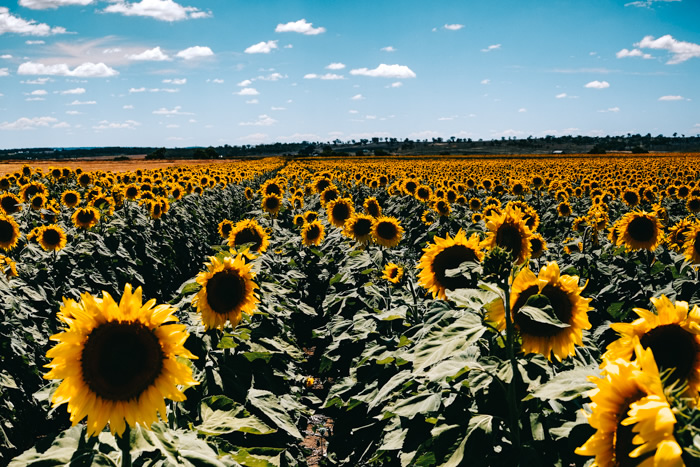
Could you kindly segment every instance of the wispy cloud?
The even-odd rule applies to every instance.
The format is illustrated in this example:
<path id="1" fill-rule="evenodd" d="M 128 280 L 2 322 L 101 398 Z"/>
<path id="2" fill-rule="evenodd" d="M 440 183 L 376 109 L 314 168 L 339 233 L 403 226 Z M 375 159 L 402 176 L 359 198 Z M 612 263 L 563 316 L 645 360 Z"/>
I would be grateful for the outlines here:
<path id="1" fill-rule="evenodd" d="M 270 126 L 276 123 L 277 120 L 265 114 L 259 116 L 257 120 L 250 122 L 240 122 L 239 125 L 242 126 Z"/>
<path id="2" fill-rule="evenodd" d="M 624 4 L 625 7 L 630 6 L 647 8 L 651 8 L 654 3 L 664 3 L 679 2 L 683 0 L 638 0 L 640 1 L 635 1 Z"/>
<path id="3" fill-rule="evenodd" d="M 610 84 L 606 81 L 602 81 L 594 80 L 584 85 L 585 88 L 598 89 L 602 89 L 609 88 Z"/>
<path id="4" fill-rule="evenodd" d="M 87 91 L 83 88 L 79 87 L 79 88 L 70 89 L 62 91 L 60 91 L 60 94 L 65 95 L 78 95 L 83 94 Z"/>
<path id="5" fill-rule="evenodd" d="M 302 34 L 307 35 L 317 35 L 325 32 L 327 30 L 323 27 L 313 28 L 313 23 L 309 23 L 304 19 L 293 22 L 289 22 L 284 24 L 278 24 L 275 29 L 275 32 L 281 33 L 284 32 L 293 32 Z"/>
<path id="6" fill-rule="evenodd" d="M 259 95 L 259 93 L 255 88 L 251 88 L 247 87 L 239 91 L 240 92 L 234 93 L 243 96 L 250 96 Z"/>
<path id="7" fill-rule="evenodd" d="M 345 68 L 347 66 L 346 65 L 340 62 L 333 62 L 325 67 L 326 69 L 333 70 L 340 70 Z"/>
<path id="8" fill-rule="evenodd" d="M 374 77 L 392 78 L 399 79 L 415 78 L 416 75 L 408 66 L 395 64 L 391 65 L 381 64 L 374 69 L 362 68 L 350 70 L 350 75 L 356 75 Z"/>
<path id="9" fill-rule="evenodd" d="M 312 73 L 304 75 L 304 79 L 310 79 L 333 80 L 342 80 L 346 78 L 342 75 L 340 75 L 333 73 L 328 73 L 321 75 L 319 75 Z"/>
<path id="10" fill-rule="evenodd" d="M 379 50 L 386 52 L 394 52 L 397 50 L 392 46 L 387 46 L 382 48 Z"/>
<path id="11" fill-rule="evenodd" d="M 357 94 L 353 96 L 352 95 L 351 100 L 363 100 L 366 98 L 361 94 Z"/>
<path id="12" fill-rule="evenodd" d="M 625 48 L 616 53 L 616 58 L 637 57 L 641 57 L 645 59 L 652 59 L 653 57 L 652 55 L 645 53 L 638 49 L 629 50 Z"/>
<path id="13" fill-rule="evenodd" d="M 486 48 L 480 50 L 483 52 L 488 52 L 496 50 L 498 50 L 501 48 L 501 44 L 496 44 L 492 45 L 490 45 Z"/>
<path id="14" fill-rule="evenodd" d="M 618 107 L 613 107 L 606 109 L 602 110 L 598 110 L 598 112 L 603 113 L 616 113 L 620 111 L 620 108 Z"/>
<path id="15" fill-rule="evenodd" d="M 172 109 L 168 109 L 164 107 L 154 111 L 152 113 L 156 115 L 163 115 L 167 116 L 180 115 L 194 115 L 193 113 L 189 112 L 183 112 L 181 106 L 176 106 Z"/>
<path id="16" fill-rule="evenodd" d="M 645 36 L 639 43 L 635 44 L 636 47 L 660 50 L 666 50 L 672 54 L 672 57 L 668 60 L 667 64 L 679 64 L 692 58 L 696 58 L 700 57 L 700 45 L 694 43 L 676 40 L 672 36 L 667 34 L 656 39 L 652 36 Z"/>
<path id="17" fill-rule="evenodd" d="M 106 120 L 103 120 L 97 123 L 99 124 L 93 126 L 92 128 L 96 130 L 124 129 L 128 129 L 132 130 L 141 125 L 141 123 L 133 120 L 127 120 L 123 122 L 110 122 Z"/>
<path id="18" fill-rule="evenodd" d="M 85 6 L 94 2 L 94 0 L 20 0 L 19 5 L 26 8 L 38 10 L 49 9 L 56 9 L 59 7 L 76 5 L 81 6 Z"/>
<path id="19" fill-rule="evenodd" d="M 17 16 L 12 15 L 7 7 L 0 7 L 0 35 L 7 33 L 11 33 L 23 35 L 40 36 L 46 36 L 58 34 L 63 34 L 67 33 L 66 29 L 62 27 L 52 27 L 44 23 L 38 23 L 33 20 L 26 20 Z"/>
<path id="20" fill-rule="evenodd" d="M 447 30 L 456 31 L 461 29 L 465 27 L 465 25 L 461 24 L 446 24 L 442 27 Z"/>
<path id="21" fill-rule="evenodd" d="M 173 60 L 161 50 L 160 46 L 151 49 L 149 49 L 137 54 L 128 55 L 127 58 L 134 61 L 166 61 Z"/>
<path id="22" fill-rule="evenodd" d="M 55 64 L 47 65 L 30 61 L 21 64 L 16 72 L 20 75 L 43 75 L 64 76 L 85 78 L 102 77 L 109 77 L 118 75 L 120 73 L 101 62 L 99 63 L 86 62 L 72 69 L 69 68 L 67 64 Z"/>
<path id="23" fill-rule="evenodd" d="M 560 99 L 568 98 L 571 99 L 575 99 L 579 96 L 569 95 L 566 93 L 560 93 L 555 96 L 555 98 Z"/>
<path id="24" fill-rule="evenodd" d="M 21 130 L 33 130 L 39 127 L 47 127 L 59 121 L 56 118 L 48 116 L 36 117 L 30 118 L 26 117 L 22 117 L 12 122 L 4 122 L 0 123 L 0 130 L 14 131 Z"/>
<path id="25" fill-rule="evenodd" d="M 95 105 L 98 103 L 97 102 L 93 100 L 91 101 L 85 101 L 75 100 L 68 104 L 66 104 L 71 106 L 86 105 Z"/>
<path id="26" fill-rule="evenodd" d="M 109 13 L 116 13 L 128 16 L 136 16 L 149 17 L 157 20 L 171 22 L 189 19 L 204 18 L 211 16 L 211 13 L 203 11 L 195 7 L 183 6 L 171 0 L 142 0 L 139 2 L 127 2 L 123 0 L 109 0 L 113 2 L 110 6 L 106 7 L 103 11 Z"/>
<path id="27" fill-rule="evenodd" d="M 278 48 L 277 44 L 278 40 L 271 40 L 266 42 L 264 41 L 250 46 L 244 50 L 244 53 L 252 54 L 259 53 L 269 53 L 273 50 Z"/>
<path id="28" fill-rule="evenodd" d="M 183 85 L 187 83 L 187 79 L 186 78 L 182 78 L 180 79 L 176 78 L 174 79 L 163 79 L 162 82 L 166 84 L 181 85 Z"/>
<path id="29" fill-rule="evenodd" d="M 662 96 L 657 100 L 662 101 L 678 101 L 685 100 L 687 99 L 682 96 L 678 95 L 664 95 L 666 96 Z"/>

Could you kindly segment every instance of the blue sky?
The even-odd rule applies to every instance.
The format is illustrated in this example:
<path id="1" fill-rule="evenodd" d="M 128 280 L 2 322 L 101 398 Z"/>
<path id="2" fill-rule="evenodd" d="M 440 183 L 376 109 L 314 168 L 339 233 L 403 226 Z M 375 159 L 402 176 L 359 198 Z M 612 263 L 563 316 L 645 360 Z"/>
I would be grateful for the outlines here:
<path id="1" fill-rule="evenodd" d="M 263 142 L 357 140 L 374 136 L 419 139 L 459 137 L 477 139 L 555 135 L 700 134 L 700 2 L 693 0 L 590 1 L 440 0 L 269 1 L 199 0 L 1 0 L 0 5 L 0 147 L 149 146 L 192 146 L 256 144 Z"/>

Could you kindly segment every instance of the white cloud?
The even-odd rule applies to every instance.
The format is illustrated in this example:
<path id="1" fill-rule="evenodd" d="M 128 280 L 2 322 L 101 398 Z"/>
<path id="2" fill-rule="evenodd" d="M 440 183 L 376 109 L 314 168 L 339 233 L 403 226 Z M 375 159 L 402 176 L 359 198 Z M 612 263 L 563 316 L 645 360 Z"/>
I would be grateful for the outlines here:
<path id="1" fill-rule="evenodd" d="M 606 81 L 599 81 L 595 80 L 584 85 L 585 88 L 600 89 L 610 88 L 610 84 Z"/>
<path id="2" fill-rule="evenodd" d="M 311 79 L 332 80 L 342 80 L 346 78 L 344 76 L 333 73 L 327 73 L 322 75 L 318 75 L 313 73 L 309 74 L 305 74 L 304 79 Z"/>
<path id="3" fill-rule="evenodd" d="M 613 107 L 604 110 L 600 110 L 597 112 L 603 113 L 607 113 L 611 112 L 612 113 L 616 113 L 620 111 L 620 108 L 618 107 Z"/>
<path id="4" fill-rule="evenodd" d="M 645 59 L 651 59 L 654 57 L 651 55 L 643 52 L 639 49 L 635 49 L 629 50 L 625 48 L 616 53 L 616 58 L 637 57 L 641 57 Z"/>
<path id="5" fill-rule="evenodd" d="M 76 110 L 69 110 L 65 112 L 68 115 L 80 115 L 83 113 Z"/>
<path id="6" fill-rule="evenodd" d="M 6 130 L 10 131 L 19 130 L 32 130 L 38 127 L 46 127 L 59 121 L 53 117 L 46 116 L 44 117 L 34 117 L 32 118 L 22 117 L 13 122 L 4 122 L 0 123 L 0 130 Z"/>
<path id="7" fill-rule="evenodd" d="M 28 95 L 46 95 L 48 91 L 41 89 L 38 90 L 33 91 Z"/>
<path id="8" fill-rule="evenodd" d="M 175 78 L 177 79 L 166 79 L 162 80 L 163 83 L 170 84 L 179 85 L 183 85 L 187 83 L 187 79 L 185 78 L 179 79 Z"/>
<path id="9" fill-rule="evenodd" d="M 388 46 L 380 49 L 381 51 L 388 52 L 394 52 L 397 50 L 392 46 Z"/>
<path id="10" fill-rule="evenodd" d="M 28 21 L 16 16 L 12 15 L 7 7 L 0 7 L 0 35 L 7 33 L 12 33 L 24 35 L 41 36 L 47 36 L 57 34 L 63 34 L 67 33 L 66 29 L 62 27 L 51 27 L 44 23 L 38 23 L 32 19 Z"/>
<path id="11" fill-rule="evenodd" d="M 265 42 L 260 42 L 249 47 L 244 50 L 244 53 L 252 54 L 257 53 L 270 53 L 274 49 L 278 48 L 277 44 L 278 40 L 272 40 Z"/>
<path id="12" fill-rule="evenodd" d="M 241 141 L 251 143 L 260 143 L 268 139 L 268 135 L 264 133 L 255 133 L 249 135 L 238 138 Z"/>
<path id="13" fill-rule="evenodd" d="M 327 30 L 323 27 L 313 28 L 312 25 L 314 23 L 307 23 L 305 19 L 303 19 L 293 22 L 289 22 L 285 24 L 278 24 L 275 29 L 275 32 L 291 32 L 300 33 L 306 35 L 317 35 L 325 32 Z"/>
<path id="14" fill-rule="evenodd" d="M 251 99 L 244 102 L 247 104 L 258 104 L 259 102 L 259 100 L 255 98 L 253 99 Z"/>
<path id="15" fill-rule="evenodd" d="M 287 78 L 287 76 L 277 72 L 273 72 L 273 73 L 264 76 L 262 75 L 255 78 L 256 80 L 271 81 L 277 81 L 281 79 Z"/>
<path id="16" fill-rule="evenodd" d="M 73 89 L 65 90 L 60 92 L 60 94 L 65 95 L 76 95 L 83 94 L 87 91 L 83 88 L 75 88 Z"/>
<path id="17" fill-rule="evenodd" d="M 682 96 L 678 95 L 665 95 L 667 96 L 663 96 L 658 99 L 660 101 L 677 101 L 686 99 Z"/>
<path id="18" fill-rule="evenodd" d="M 356 110 L 349 110 L 348 113 L 352 114 L 356 114 L 359 112 Z"/>
<path id="19" fill-rule="evenodd" d="M 560 99 L 568 97 L 567 93 L 560 93 L 555 96 L 555 98 Z"/>
<path id="20" fill-rule="evenodd" d="M 653 4 L 659 2 L 663 3 L 674 2 L 679 2 L 682 0 L 638 0 L 640 1 L 635 1 L 628 3 L 624 5 L 625 7 L 630 6 L 649 8 L 651 8 Z"/>
<path id="21" fill-rule="evenodd" d="M 3 59 L 11 59 L 14 57 L 10 54 L 2 54 L 4 55 L 0 55 L 0 58 Z"/>
<path id="22" fill-rule="evenodd" d="M 675 40 L 672 36 L 667 34 L 656 39 L 652 36 L 646 36 L 638 43 L 634 46 L 641 48 L 647 48 L 661 50 L 666 50 L 673 54 L 673 55 L 666 64 L 676 64 L 681 63 L 692 58 L 696 58 L 700 57 L 700 45 L 698 44 Z"/>
<path id="23" fill-rule="evenodd" d="M 102 11 L 109 13 L 118 13 L 127 16 L 140 16 L 153 18 L 158 20 L 171 22 L 176 21 L 209 17 L 211 13 L 205 12 L 194 7 L 185 7 L 171 0 L 141 0 L 140 2 L 130 3 L 123 0 L 109 0 L 115 2 Z"/>
<path id="24" fill-rule="evenodd" d="M 495 50 L 497 50 L 501 48 L 501 44 L 493 44 L 495 45 L 490 45 L 486 48 L 485 49 L 481 49 L 482 52 L 489 52 Z"/>
<path id="25" fill-rule="evenodd" d="M 325 67 L 325 68 L 331 70 L 338 70 L 343 69 L 347 66 L 346 65 L 340 62 L 334 62 Z"/>
<path id="26" fill-rule="evenodd" d="M 69 128 L 72 126 L 66 122 L 60 122 L 53 125 L 52 128 Z"/>
<path id="27" fill-rule="evenodd" d="M 490 79 L 483 79 L 480 83 L 480 84 L 485 85 L 491 84 L 490 83 Z"/>
<path id="28" fill-rule="evenodd" d="M 95 101 L 83 101 L 75 100 L 69 104 L 67 104 L 73 106 L 80 105 L 94 105 L 98 103 Z"/>
<path id="29" fill-rule="evenodd" d="M 122 49 L 117 47 L 118 48 L 110 48 L 104 49 L 102 53 L 105 54 L 113 54 L 118 53 L 122 51 Z"/>
<path id="30" fill-rule="evenodd" d="M 41 45 L 45 44 L 45 41 L 41 40 L 28 40 L 24 42 L 28 45 Z"/>
<path id="31" fill-rule="evenodd" d="M 9 76 L 9 72 L 8 68 L 0 68 L 0 77 L 2 77 Z"/>
<path id="32" fill-rule="evenodd" d="M 247 79 L 242 81 L 238 83 L 237 82 L 237 86 L 244 87 L 246 87 L 252 84 L 252 80 Z"/>
<path id="33" fill-rule="evenodd" d="M 21 81 L 22 84 L 39 85 L 43 85 L 49 82 L 53 82 L 54 80 L 50 78 L 46 77 L 44 78 L 38 78 L 34 80 L 31 80 Z"/>
<path id="34" fill-rule="evenodd" d="M 273 118 L 265 114 L 259 116 L 257 120 L 252 122 L 240 122 L 239 125 L 242 126 L 270 126 L 276 123 L 278 121 Z"/>
<path id="35" fill-rule="evenodd" d="M 97 63 L 87 62 L 80 65 L 71 70 L 67 64 L 57 64 L 47 65 L 30 61 L 21 64 L 18 68 L 17 73 L 21 75 L 45 75 L 64 76 L 85 78 L 98 77 L 112 77 L 120 73 L 101 62 Z"/>
<path id="36" fill-rule="evenodd" d="M 292 44 L 288 44 L 282 47 L 285 49 L 289 49 L 293 48 L 293 45 Z"/>
<path id="37" fill-rule="evenodd" d="M 395 64 L 393 65 L 381 64 L 376 68 L 371 70 L 367 68 L 354 69 L 350 71 L 350 75 L 355 75 L 375 77 L 392 78 L 401 79 L 414 78 L 417 76 L 408 66 Z"/>
<path id="38" fill-rule="evenodd" d="M 392 83 L 388 86 L 387 87 L 393 88 L 397 88 L 402 86 L 403 84 L 402 82 L 398 81 L 393 83 Z"/>
<path id="39" fill-rule="evenodd" d="M 527 112 L 527 109 L 525 108 L 521 108 L 517 111 L 520 113 L 524 113 Z"/>
<path id="40" fill-rule="evenodd" d="M 127 110 L 131 110 L 135 108 L 134 107 L 133 105 L 125 105 L 124 104 L 123 109 Z"/>
<path id="41" fill-rule="evenodd" d="M 237 94 L 243 96 L 250 96 L 259 95 L 259 93 L 255 88 L 245 87 L 240 91 L 233 94 Z"/>
<path id="42" fill-rule="evenodd" d="M 223 84 L 224 82 L 224 80 L 222 79 L 216 78 L 214 79 L 207 79 L 207 82 L 211 82 L 215 84 Z"/>
<path id="43" fill-rule="evenodd" d="M 129 55 L 126 57 L 130 60 L 139 61 L 167 61 L 172 60 L 168 55 L 162 52 L 160 46 L 159 46 L 152 49 L 146 50 L 138 54 Z"/>
<path id="44" fill-rule="evenodd" d="M 121 129 L 134 129 L 142 124 L 138 122 L 133 120 L 127 120 L 124 122 L 111 122 L 104 120 L 97 123 L 99 124 L 91 127 L 96 130 Z"/>
<path id="45" fill-rule="evenodd" d="M 145 87 L 142 87 L 138 88 L 131 88 L 129 89 L 129 93 L 137 93 L 146 92 L 147 89 Z"/>
<path id="46" fill-rule="evenodd" d="M 363 100 L 366 98 L 361 94 L 357 94 L 352 97 L 351 96 L 351 100 Z"/>
<path id="47" fill-rule="evenodd" d="M 465 27 L 463 24 L 446 24 L 442 27 L 445 29 L 454 31 L 459 30 Z"/>
<path id="48" fill-rule="evenodd" d="M 273 106 L 272 105 L 271 110 L 276 111 L 283 111 L 287 109 L 284 107 L 277 107 Z"/>
<path id="49" fill-rule="evenodd" d="M 48 9 L 57 9 L 58 7 L 76 5 L 85 6 L 90 4 L 95 0 L 20 0 L 18 5 L 31 9 L 39 10 Z"/>
<path id="50" fill-rule="evenodd" d="M 25 99 L 25 101 L 31 102 L 32 101 L 43 101 L 46 99 L 42 97 L 30 97 Z"/>
<path id="51" fill-rule="evenodd" d="M 151 113 L 158 115 L 164 115 L 168 116 L 177 115 L 194 115 L 193 113 L 187 112 L 182 112 L 181 110 L 182 106 L 175 106 L 174 108 L 170 110 L 164 107 L 154 111 Z"/>
<path id="52" fill-rule="evenodd" d="M 198 58 L 213 56 L 214 54 L 211 48 L 204 46 L 195 46 L 179 51 L 176 56 L 185 60 L 190 60 Z"/>

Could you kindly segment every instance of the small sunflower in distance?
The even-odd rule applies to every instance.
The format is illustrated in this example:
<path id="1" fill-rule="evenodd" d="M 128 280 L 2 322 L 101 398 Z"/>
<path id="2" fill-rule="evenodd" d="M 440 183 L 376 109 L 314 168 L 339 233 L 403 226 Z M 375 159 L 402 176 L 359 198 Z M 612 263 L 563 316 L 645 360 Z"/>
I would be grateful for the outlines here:
<path id="1" fill-rule="evenodd" d="M 603 357 L 612 360 L 618 358 L 630 359 L 633 355 L 634 343 L 637 338 L 644 348 L 650 348 L 657 364 L 662 370 L 672 370 L 669 381 L 682 381 L 688 383 L 688 392 L 697 395 L 700 390 L 700 308 L 696 305 L 689 309 L 689 303 L 682 301 L 673 302 L 664 295 L 658 298 L 650 298 L 657 313 L 641 308 L 633 309 L 639 318 L 631 323 L 613 323 L 610 327 L 620 335 L 619 339 L 611 343 Z"/>
<path id="2" fill-rule="evenodd" d="M 194 298 L 192 304 L 200 314 L 206 329 L 223 329 L 228 320 L 235 329 L 242 318 L 242 313 L 253 314 L 259 300 L 255 291 L 258 287 L 254 280 L 254 274 L 251 270 L 252 263 L 247 264 L 242 254 L 238 254 L 235 258 L 228 256 L 221 261 L 214 257 L 209 258 L 210 262 L 205 264 L 207 271 L 201 272 L 197 275 L 196 280 L 202 287 Z"/>
<path id="3" fill-rule="evenodd" d="M 475 232 L 467 239 L 465 231 L 461 230 L 452 238 L 449 233 L 443 238 L 435 236 L 433 240 L 435 244 L 430 244 L 424 249 L 424 253 L 420 259 L 418 267 L 421 271 L 418 275 L 418 281 L 420 285 L 432 293 L 433 298 L 446 299 L 445 291 L 466 288 L 475 284 L 466 277 L 459 275 L 448 277 L 446 271 L 458 268 L 464 262 L 481 262 L 485 256 L 481 249 L 479 236 Z"/>
<path id="4" fill-rule="evenodd" d="M 325 236 L 325 229 L 323 225 L 320 221 L 316 220 L 311 222 L 307 222 L 302 229 L 301 235 L 303 244 L 307 246 L 312 246 L 310 245 L 318 246 L 323 240 Z"/>
<path id="5" fill-rule="evenodd" d="M 0 215 L 0 248 L 6 251 L 9 251 L 17 245 L 20 235 L 20 230 L 19 226 L 12 216 L 4 216 Z"/>
<path id="6" fill-rule="evenodd" d="M 634 250 L 645 249 L 651 251 L 655 250 L 663 240 L 663 232 L 661 223 L 655 213 L 642 211 L 634 211 L 626 214 L 616 222 L 618 233 L 618 245 L 624 245 L 627 250 Z"/>
<path id="7" fill-rule="evenodd" d="M 60 250 L 66 246 L 67 240 L 66 234 L 60 226 L 54 224 L 40 227 L 36 237 L 38 242 L 45 251 L 56 251 Z"/>
<path id="8" fill-rule="evenodd" d="M 270 213 L 272 216 L 276 216 L 279 212 L 282 206 L 282 199 L 280 196 L 273 194 L 267 195 L 262 200 L 261 204 L 263 211 Z"/>
<path id="9" fill-rule="evenodd" d="M 53 360 L 45 366 L 51 369 L 43 378 L 62 380 L 52 397 L 53 407 L 66 403 L 73 426 L 87 416 L 88 436 L 98 435 L 108 423 L 113 434 L 122 435 L 128 422 L 130 427 L 139 424 L 147 429 L 160 418 L 167 418 L 165 398 L 178 401 L 186 400 L 182 390 L 199 383 L 193 379 L 191 368 L 178 360 L 182 358 L 197 358 L 184 347 L 188 334 L 184 325 L 176 323 L 175 309 L 168 305 L 157 305 L 154 299 L 143 304 L 141 287 L 134 291 L 128 283 L 118 304 L 107 292 L 103 292 L 102 299 L 87 293 L 82 294 L 80 302 L 65 299 L 57 317 L 67 326 L 62 332 L 51 337 L 57 344 L 47 352 L 47 357 Z"/>
<path id="10" fill-rule="evenodd" d="M 575 354 L 575 345 L 582 346 L 582 330 L 591 328 L 588 316 L 590 299 L 580 297 L 584 287 L 578 287 L 579 276 L 560 275 L 559 265 L 555 262 L 551 262 L 542 268 L 537 276 L 527 267 L 521 270 L 513 281 L 510 294 L 511 314 L 512 320 L 522 339 L 522 352 L 527 353 L 539 353 L 551 361 L 553 356 L 560 361 Z M 554 316 L 563 326 L 558 326 L 534 320 L 521 309 L 532 302 L 538 305 L 546 304 L 550 307 Z M 500 298 L 488 305 L 488 320 L 494 323 L 499 331 L 505 330 L 506 325 L 504 304 Z"/>
<path id="11" fill-rule="evenodd" d="M 229 237 L 230 233 L 232 230 L 234 225 L 232 221 L 228 219 L 225 219 L 219 223 L 218 226 L 218 232 L 220 236 L 221 237 L 225 239 Z"/>
<path id="12" fill-rule="evenodd" d="M 404 230 L 397 219 L 394 217 L 381 216 L 376 218 L 372 227 L 372 236 L 375 243 L 387 247 L 393 247 L 399 244 L 403 235 Z"/>
<path id="13" fill-rule="evenodd" d="M 99 211 L 95 208 L 91 206 L 87 206 L 75 210 L 71 218 L 72 221 L 75 226 L 80 229 L 89 229 L 96 225 L 100 219 L 100 215 Z"/>
<path id="14" fill-rule="evenodd" d="M 393 284 L 398 284 L 403 277 L 404 272 L 404 268 L 394 263 L 388 263 L 383 270 L 382 278 Z"/>

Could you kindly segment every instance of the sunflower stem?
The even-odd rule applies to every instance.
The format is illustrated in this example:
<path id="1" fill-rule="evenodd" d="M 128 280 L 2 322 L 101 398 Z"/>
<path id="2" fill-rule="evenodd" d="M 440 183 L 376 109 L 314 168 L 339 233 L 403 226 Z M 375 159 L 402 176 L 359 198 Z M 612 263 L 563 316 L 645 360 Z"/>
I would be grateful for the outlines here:
<path id="1" fill-rule="evenodd" d="M 519 410 L 517 400 L 517 390 L 519 379 L 519 374 L 517 360 L 515 356 L 515 332 L 511 314 L 509 282 L 506 278 L 501 287 L 504 293 L 504 304 L 506 323 L 506 335 L 507 351 L 511 366 L 512 372 L 512 379 L 507 388 L 507 398 L 509 413 L 510 427 L 513 445 L 518 453 L 520 450 L 520 443 Z"/>
<path id="2" fill-rule="evenodd" d="M 117 437 L 117 444 L 120 449 L 122 453 L 121 460 L 121 467 L 131 467 L 132 465 L 131 453 L 130 444 L 130 436 L 131 432 L 129 424 L 127 423 L 124 431 L 121 435 Z"/>

